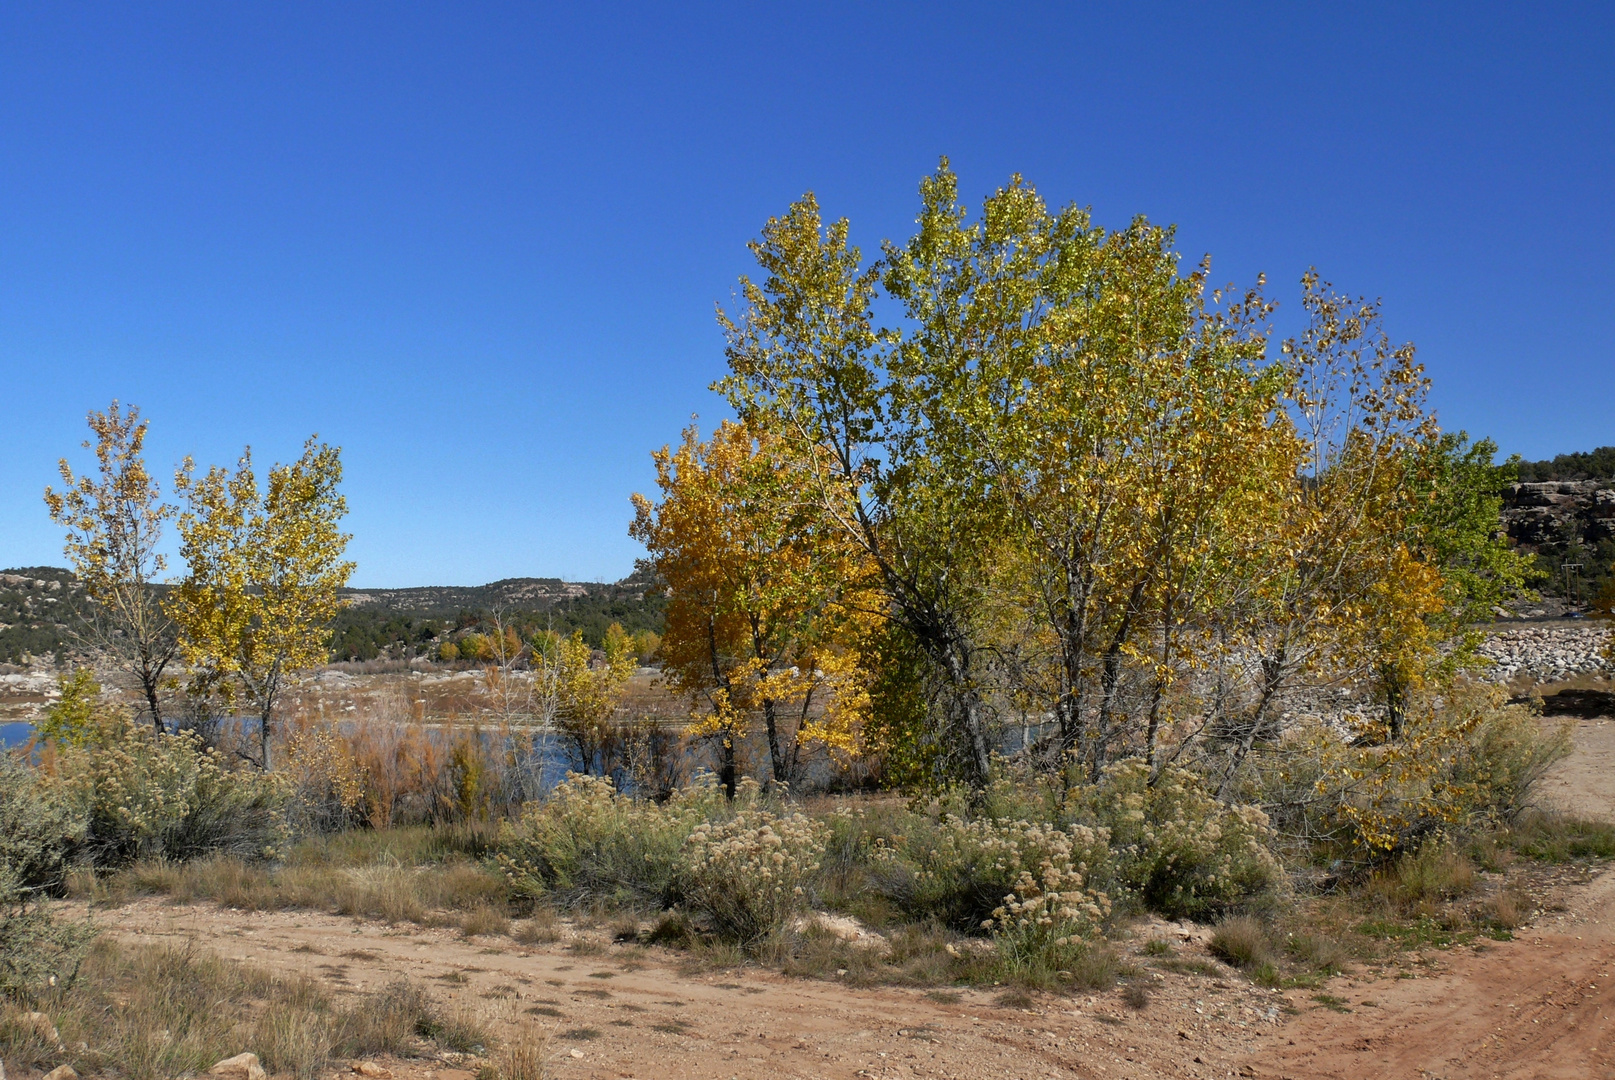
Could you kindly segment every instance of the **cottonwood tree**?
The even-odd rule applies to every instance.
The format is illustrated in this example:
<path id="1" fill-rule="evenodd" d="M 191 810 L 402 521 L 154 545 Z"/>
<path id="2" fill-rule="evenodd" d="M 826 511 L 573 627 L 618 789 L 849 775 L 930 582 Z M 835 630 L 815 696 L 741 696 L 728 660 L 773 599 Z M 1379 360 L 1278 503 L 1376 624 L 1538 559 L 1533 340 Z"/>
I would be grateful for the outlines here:
<path id="1" fill-rule="evenodd" d="M 974 477 L 1005 522 L 993 593 L 1039 613 L 1021 651 L 1020 678 L 1040 686 L 1058 725 L 1053 758 L 1080 759 L 1094 778 L 1116 752 L 1154 755 L 1167 693 L 1193 655 L 1182 639 L 1203 629 L 1204 617 L 1223 600 L 1231 565 L 1270 519 L 1263 501 L 1292 462 L 1287 428 L 1273 417 L 1285 380 L 1262 365 L 1268 305 L 1255 289 L 1218 310 L 1205 302 L 1205 268 L 1180 276 L 1171 231 L 1140 220 L 1108 234 L 1074 206 L 1053 213 L 1018 177 L 988 198 L 974 223 L 958 203 L 956 178 L 945 167 L 923 185 L 919 232 L 904 248 L 887 247 L 885 286 L 903 305 L 913 328 L 897 347 L 916 425 L 924 428 L 942 475 Z M 1051 663 L 1037 664 L 1037 642 L 1045 642 Z"/>
<path id="2" fill-rule="evenodd" d="M 668 604 L 661 648 L 663 668 L 676 690 L 700 705 L 690 733 L 717 742 L 720 780 L 731 799 L 737 784 L 737 748 L 759 715 L 766 733 L 773 781 L 787 784 L 797 775 L 804 745 L 820 743 L 841 754 L 854 749 L 859 716 L 867 699 L 859 677 L 857 643 L 874 617 L 866 561 L 837 528 L 828 527 L 814 500 L 800 498 L 770 436 L 744 424 L 725 421 L 705 443 L 691 426 L 677 451 L 665 447 L 653 455 L 662 499 L 655 503 L 637 493 L 631 535 L 646 545 L 650 564 L 666 587 Z"/>
<path id="3" fill-rule="evenodd" d="M 48 487 L 44 497 L 53 521 L 67 530 L 64 552 L 92 605 L 86 619 L 85 638 L 92 649 L 131 673 L 138 682 L 152 723 L 159 732 L 164 730 L 160 696 L 165 671 L 175 655 L 178 642 L 173 623 L 164 612 L 155 586 L 166 567 L 166 557 L 158 551 L 164 524 L 174 509 L 161 501 L 158 485 L 147 471 L 142 455 L 148 424 L 134 405 L 123 411 L 115 400 L 105 412 L 90 412 L 87 422 L 96 439 L 83 445 L 96 453 L 96 474 L 76 476 L 65 458 L 58 463 L 64 487 L 60 492 Z"/>
<path id="4" fill-rule="evenodd" d="M 931 443 L 936 436 L 920 414 L 903 354 L 893 349 L 902 335 L 875 328 L 871 306 L 880 283 L 880 264 L 864 268 L 860 251 L 849 244 L 845 219 L 825 227 L 811 192 L 767 224 L 751 248 L 766 276 L 761 283 L 741 278 L 742 307 L 732 316 L 720 311 L 731 374 L 717 385 L 744 421 L 771 437 L 788 482 L 867 560 L 887 615 L 898 623 L 928 667 L 946 736 L 938 741 L 952 770 L 978 790 L 987 782 L 993 745 L 994 716 L 981 637 L 974 622 L 1000 518 L 980 496 L 980 477 L 945 473 Z"/>
<path id="5" fill-rule="evenodd" d="M 177 522 L 188 572 L 168 596 L 164 609 L 179 627 L 182 655 L 195 670 L 193 689 L 200 694 L 218 694 L 228 702 L 243 698 L 258 718 L 259 768 L 270 770 L 274 711 L 281 694 L 297 671 L 325 662 L 329 655 L 330 623 L 341 604 L 339 596 L 355 565 L 342 557 L 350 537 L 338 528 L 347 506 L 339 490 L 342 473 L 340 450 L 309 438 L 298 462 L 271 467 L 262 488 L 253 470 L 250 449 L 244 452 L 233 473 L 217 465 L 198 477 L 189 457 L 176 472 L 175 490 L 186 502 Z"/>

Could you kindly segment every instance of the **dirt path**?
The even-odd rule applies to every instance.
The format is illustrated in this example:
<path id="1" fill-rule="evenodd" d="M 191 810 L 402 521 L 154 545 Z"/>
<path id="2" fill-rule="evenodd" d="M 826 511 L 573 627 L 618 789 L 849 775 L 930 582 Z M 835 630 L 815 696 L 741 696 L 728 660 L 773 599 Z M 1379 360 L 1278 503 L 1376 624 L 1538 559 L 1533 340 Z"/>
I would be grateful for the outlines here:
<path id="1" fill-rule="evenodd" d="M 1478 950 L 1460 949 L 1434 961 L 1428 974 L 1412 977 L 1404 970 L 1374 978 L 1336 979 L 1328 989 L 1351 1013 L 1315 1009 L 1294 1019 L 1277 1035 L 1260 1041 L 1238 1064 L 1249 1075 L 1379 1080 L 1383 1078 L 1493 1078 L 1558 1080 L 1615 1077 L 1615 871 L 1606 871 L 1588 886 L 1567 890 L 1564 911 L 1543 916 L 1511 940 Z M 1575 753 L 1559 765 L 1543 785 L 1542 801 L 1583 817 L 1615 819 L 1615 719 L 1589 719 L 1575 724 Z"/>
<path id="2" fill-rule="evenodd" d="M 134 941 L 190 941 L 234 958 L 312 975 L 339 992 L 372 988 L 404 975 L 424 983 L 443 1001 L 475 1010 L 502 1035 L 516 1025 L 538 1025 L 549 1034 L 553 1077 L 667 1080 L 766 1078 L 1136 1078 L 1258 1076 L 1304 1078 L 1615 1077 L 1615 872 L 1568 892 L 1566 910 L 1541 918 L 1515 941 L 1433 954 L 1425 965 L 1336 979 L 1328 989 L 1346 1013 L 1321 1006 L 1310 992 L 1263 991 L 1223 968 L 1221 977 L 1153 971 L 1149 1004 L 1141 1011 L 1126 1007 L 1119 992 L 1044 1002 L 1030 1010 L 1001 1006 L 990 991 L 962 991 L 951 1001 L 907 989 L 860 989 L 752 970 L 705 973 L 689 969 L 675 952 L 600 943 L 598 936 L 538 947 L 522 947 L 507 938 L 463 938 L 453 931 L 377 924 L 305 912 L 250 913 L 145 900 L 98 916 L 115 934 Z M 1585 816 L 1615 815 L 1615 721 L 1586 720 L 1576 727 L 1577 751 L 1547 784 L 1548 799 Z M 453 1059 L 388 1063 L 400 1080 L 472 1080 L 469 1063 Z M 1140 929 L 1138 939 L 1178 932 L 1180 957 L 1205 960 L 1204 931 L 1158 925 Z"/>
<path id="3" fill-rule="evenodd" d="M 440 1000 L 472 1007 L 505 1035 L 513 1023 L 537 1024 L 549 1032 L 554 1075 L 558 1077 L 664 1080 L 766 1077 L 1130 1078 L 1226 1076 L 1262 1032 L 1277 1028 L 1290 999 L 1235 977 L 1162 975 L 1144 1011 L 1128 1009 L 1117 992 L 1056 1002 L 1033 1010 L 1002 1007 L 986 992 L 963 991 L 954 1002 L 938 1002 L 917 989 L 851 989 L 828 981 L 792 979 L 756 970 L 692 973 L 681 971 L 676 953 L 594 944 L 592 954 L 579 955 L 562 944 L 527 949 L 502 938 L 461 939 L 454 931 L 380 925 L 302 912 L 246 913 L 144 900 L 117 910 L 114 931 L 129 941 L 192 941 L 232 958 L 310 974 L 337 990 L 373 988 L 404 974 L 431 987 Z M 394 1063 L 394 1074 L 414 1079 L 438 1070 L 440 1080 L 470 1080 L 442 1073 L 444 1064 Z"/>

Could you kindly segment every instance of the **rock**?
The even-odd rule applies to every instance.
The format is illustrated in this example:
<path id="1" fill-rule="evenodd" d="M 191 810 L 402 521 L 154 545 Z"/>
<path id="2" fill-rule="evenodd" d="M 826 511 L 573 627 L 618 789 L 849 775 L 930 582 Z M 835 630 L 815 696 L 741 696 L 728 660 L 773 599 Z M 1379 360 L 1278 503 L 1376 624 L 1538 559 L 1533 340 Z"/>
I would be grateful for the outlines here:
<path id="1" fill-rule="evenodd" d="M 226 1080 L 268 1080 L 256 1054 L 243 1053 L 219 1062 L 208 1070 L 208 1075 Z"/>
<path id="2" fill-rule="evenodd" d="M 21 1018 L 23 1025 L 43 1041 L 61 1049 L 62 1045 L 58 1030 L 52 1022 L 47 1014 L 39 1012 L 26 1012 Z"/>
<path id="3" fill-rule="evenodd" d="M 575 1059 L 582 1059 L 585 1055 L 583 1051 L 576 1049 L 570 1050 L 570 1056 Z"/>
<path id="4" fill-rule="evenodd" d="M 370 1061 L 362 1061 L 354 1064 L 351 1069 L 356 1074 L 378 1080 L 388 1080 L 393 1074 L 389 1069 L 377 1063 Z"/>
<path id="5" fill-rule="evenodd" d="M 71 1065 L 64 1064 L 56 1068 L 45 1074 L 42 1080 L 78 1080 L 78 1075 Z"/>

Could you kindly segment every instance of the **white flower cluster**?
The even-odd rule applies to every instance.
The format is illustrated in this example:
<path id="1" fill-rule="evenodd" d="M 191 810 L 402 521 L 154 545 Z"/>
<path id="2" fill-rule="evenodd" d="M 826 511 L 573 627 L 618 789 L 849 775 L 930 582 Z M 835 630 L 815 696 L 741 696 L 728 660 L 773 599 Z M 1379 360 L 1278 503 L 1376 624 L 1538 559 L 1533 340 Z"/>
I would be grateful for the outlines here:
<path id="1" fill-rule="evenodd" d="M 727 821 L 699 823 L 685 841 L 683 870 L 685 894 L 690 904 L 710 917 L 719 933 L 746 946 L 778 935 L 805 903 L 805 887 L 819 868 L 828 835 L 828 827 L 801 814 L 778 815 L 765 809 L 743 810 Z"/>

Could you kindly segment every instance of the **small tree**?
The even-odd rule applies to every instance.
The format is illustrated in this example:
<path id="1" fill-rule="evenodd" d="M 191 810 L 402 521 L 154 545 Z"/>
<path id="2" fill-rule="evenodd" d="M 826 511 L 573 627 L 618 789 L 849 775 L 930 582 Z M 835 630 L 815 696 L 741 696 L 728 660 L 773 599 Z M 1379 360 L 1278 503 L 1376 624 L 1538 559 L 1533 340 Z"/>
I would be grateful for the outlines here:
<path id="1" fill-rule="evenodd" d="M 664 668 L 672 684 L 697 710 L 690 733 L 717 743 L 720 779 L 732 799 L 737 781 L 737 743 L 746 737 L 752 717 L 760 715 L 766 732 L 773 780 L 788 783 L 799 769 L 802 744 L 817 740 L 840 750 L 851 750 L 849 719 L 862 695 L 855 643 L 878 604 L 867 583 L 868 569 L 858 550 L 826 522 L 816 506 L 793 491 L 772 439 L 747 425 L 725 422 L 703 443 L 695 428 L 686 429 L 682 446 L 654 453 L 662 499 L 657 503 L 635 494 L 636 516 L 629 533 L 646 545 L 650 565 L 666 586 L 668 602 L 665 636 L 660 643 Z M 812 722 L 814 706 L 822 706 L 833 723 Z"/>
<path id="2" fill-rule="evenodd" d="M 309 438 L 297 463 L 272 467 L 261 492 L 247 449 L 233 474 L 216 465 L 199 478 L 189 457 L 176 473 L 175 489 L 187 502 L 178 522 L 188 574 L 174 589 L 165 607 L 179 628 L 183 657 L 197 669 L 193 688 L 232 701 L 239 692 L 259 718 L 259 768 L 270 770 L 273 710 L 291 674 L 327 660 L 331 620 L 341 604 L 338 594 L 355 566 L 342 558 L 349 536 L 338 530 L 347 505 L 338 491 L 342 473 L 339 450 Z"/>
<path id="3" fill-rule="evenodd" d="M 553 724 L 578 755 L 583 772 L 609 775 L 615 732 L 611 721 L 625 686 L 636 666 L 631 638 L 614 622 L 605 635 L 603 654 L 598 663 L 581 630 L 563 639 L 550 630 L 541 635 L 534 650 L 534 676 L 538 693 L 550 700 L 543 711 L 553 716 Z"/>
<path id="4" fill-rule="evenodd" d="M 153 586 L 166 567 L 165 557 L 157 551 L 164 521 L 174 509 L 160 501 L 159 487 L 146 469 L 142 454 L 147 425 L 136 406 L 122 412 L 116 400 L 106 412 L 91 412 L 87 421 L 96 441 L 82 444 L 97 455 L 96 475 L 76 476 L 65 458 L 58 465 L 65 488 L 59 492 L 47 486 L 44 497 L 53 521 L 67 530 L 64 553 L 93 605 L 87 617 L 85 636 L 90 647 L 132 673 L 138 681 L 155 729 L 164 730 L 159 695 L 166 666 L 174 657 L 177 644 L 174 625 L 164 611 Z"/>

